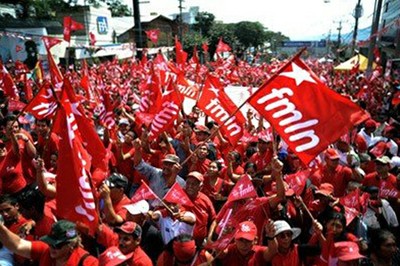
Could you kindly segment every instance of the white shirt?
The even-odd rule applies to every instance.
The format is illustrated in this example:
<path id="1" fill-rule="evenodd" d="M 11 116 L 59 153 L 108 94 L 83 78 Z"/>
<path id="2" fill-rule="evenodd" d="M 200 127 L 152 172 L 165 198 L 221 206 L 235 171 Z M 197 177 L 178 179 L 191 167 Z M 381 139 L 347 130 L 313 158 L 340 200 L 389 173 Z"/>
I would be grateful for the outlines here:
<path id="1" fill-rule="evenodd" d="M 381 199 L 382 203 L 382 207 L 380 207 L 380 208 L 385 219 L 390 227 L 396 227 L 399 225 L 396 214 L 395 213 L 393 209 L 390 205 L 388 201 L 384 199 Z M 369 227 L 373 229 L 380 229 L 380 225 L 374 210 L 369 207 L 368 207 L 363 217 L 363 222 Z"/>
<path id="2" fill-rule="evenodd" d="M 177 236 L 184 234 L 194 235 L 193 234 L 194 226 L 184 222 L 182 222 L 176 219 L 175 220 L 173 219 L 169 216 L 163 217 L 160 211 L 156 211 L 155 214 L 158 213 L 160 216 L 159 221 L 158 219 L 157 224 L 160 230 L 164 244 L 168 244 L 171 240 Z M 186 217 L 191 218 L 195 220 L 195 215 L 191 212 L 185 211 L 184 213 L 184 217 Z"/>

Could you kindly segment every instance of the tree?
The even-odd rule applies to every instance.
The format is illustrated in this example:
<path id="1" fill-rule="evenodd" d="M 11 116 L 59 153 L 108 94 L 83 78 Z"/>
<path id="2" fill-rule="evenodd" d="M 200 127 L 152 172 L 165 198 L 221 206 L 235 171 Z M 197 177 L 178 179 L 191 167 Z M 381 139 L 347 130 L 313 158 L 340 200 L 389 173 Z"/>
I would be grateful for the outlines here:
<path id="1" fill-rule="evenodd" d="M 196 23 L 194 25 L 194 30 L 198 31 L 201 35 L 205 36 L 209 36 L 209 32 L 211 28 L 215 22 L 215 17 L 213 14 L 206 12 L 200 12 L 196 15 L 195 19 Z"/>
<path id="2" fill-rule="evenodd" d="M 192 57 L 193 55 L 193 50 L 196 45 L 199 52 L 201 49 L 202 44 L 208 42 L 207 38 L 203 36 L 200 33 L 193 31 L 186 34 L 183 37 L 184 49 L 187 53 L 188 52 L 189 57 Z"/>
<path id="3" fill-rule="evenodd" d="M 221 37 L 222 37 L 224 42 L 228 44 L 231 48 L 235 50 L 238 46 L 238 42 L 236 37 L 234 33 L 234 30 L 235 24 L 214 23 L 211 28 L 209 34 L 210 32 L 210 36 L 208 37 L 209 43 L 209 53 L 212 59 L 213 54 L 215 53 L 216 47 L 220 38 Z"/>
<path id="4" fill-rule="evenodd" d="M 238 41 L 243 47 L 245 49 L 249 48 L 250 47 L 255 47 L 260 46 L 264 44 L 266 40 L 266 35 L 264 31 L 264 28 L 262 24 L 258 22 L 254 22 L 242 21 L 243 22 L 236 23 L 234 29 L 234 33 Z"/>

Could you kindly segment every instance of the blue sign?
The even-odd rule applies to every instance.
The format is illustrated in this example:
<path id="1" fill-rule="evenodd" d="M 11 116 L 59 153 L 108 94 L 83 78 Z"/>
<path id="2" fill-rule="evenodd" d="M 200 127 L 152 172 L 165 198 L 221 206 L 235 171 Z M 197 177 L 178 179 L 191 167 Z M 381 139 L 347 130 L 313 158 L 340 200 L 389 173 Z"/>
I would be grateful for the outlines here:
<path id="1" fill-rule="evenodd" d="M 97 25 L 98 33 L 103 35 L 108 33 L 108 26 L 107 17 L 99 16 L 97 18 Z"/>
<path id="2" fill-rule="evenodd" d="M 317 47 L 321 48 L 326 47 L 326 40 L 323 40 L 319 41 L 286 41 L 282 42 L 282 47 Z"/>

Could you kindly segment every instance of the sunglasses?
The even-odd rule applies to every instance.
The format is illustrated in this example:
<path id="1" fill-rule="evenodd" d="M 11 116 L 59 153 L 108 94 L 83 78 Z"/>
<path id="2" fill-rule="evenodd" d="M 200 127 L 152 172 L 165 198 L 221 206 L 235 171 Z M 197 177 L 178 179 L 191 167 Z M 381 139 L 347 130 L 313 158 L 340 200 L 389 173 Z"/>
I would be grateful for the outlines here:
<path id="1" fill-rule="evenodd" d="M 56 244 L 52 244 L 49 246 L 53 249 L 54 249 L 58 250 L 62 248 L 68 244 L 70 243 L 68 242 L 63 242 L 61 243 Z"/>

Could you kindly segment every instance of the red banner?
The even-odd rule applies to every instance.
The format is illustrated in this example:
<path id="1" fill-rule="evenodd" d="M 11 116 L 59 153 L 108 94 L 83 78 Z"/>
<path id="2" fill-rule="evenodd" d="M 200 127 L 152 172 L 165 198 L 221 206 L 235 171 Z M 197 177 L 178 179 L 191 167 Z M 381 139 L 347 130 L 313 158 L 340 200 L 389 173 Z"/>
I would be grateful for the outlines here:
<path id="1" fill-rule="evenodd" d="M 350 130 L 356 125 L 362 122 L 368 118 L 368 114 L 361 108 L 350 100 L 332 90 L 325 85 L 298 56 L 284 66 L 275 76 L 269 80 L 250 98 L 249 102 L 274 128 L 288 145 L 299 157 L 306 165 L 312 160 L 328 146 Z"/>

